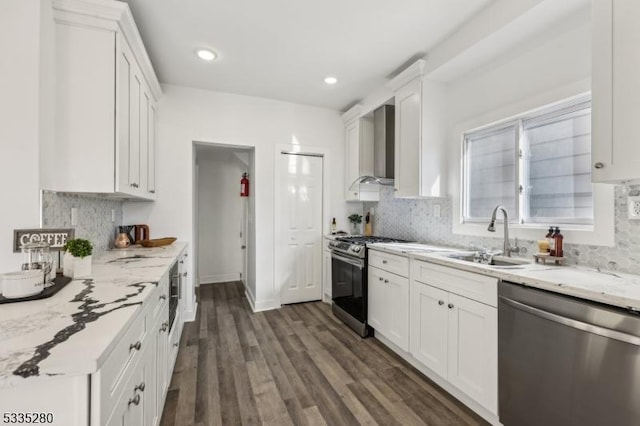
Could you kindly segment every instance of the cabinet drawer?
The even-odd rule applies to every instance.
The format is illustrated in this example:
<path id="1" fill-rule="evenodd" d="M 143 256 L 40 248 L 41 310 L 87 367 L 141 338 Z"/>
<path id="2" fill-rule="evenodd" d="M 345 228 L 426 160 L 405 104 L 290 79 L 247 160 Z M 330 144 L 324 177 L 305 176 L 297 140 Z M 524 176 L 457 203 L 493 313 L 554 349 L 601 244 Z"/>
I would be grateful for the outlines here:
<path id="1" fill-rule="evenodd" d="M 416 260 L 412 262 L 412 279 L 418 282 L 424 283 L 461 296 L 495 307 L 497 306 L 497 279 L 485 276 L 427 262 Z"/>
<path id="2" fill-rule="evenodd" d="M 105 416 L 109 414 L 116 403 L 125 390 L 126 384 L 132 373 L 132 368 L 138 363 L 146 343 L 146 324 L 147 318 L 143 311 L 131 324 L 125 334 L 111 353 L 98 372 L 94 376 L 94 383 L 98 386 L 93 390 L 98 392 L 100 403 L 101 420 L 105 421 Z M 139 343 L 140 349 L 136 349 Z"/>
<path id="3" fill-rule="evenodd" d="M 383 270 L 389 272 L 405 277 L 408 277 L 409 269 L 409 262 L 408 258 L 402 256 L 390 254 L 374 250 L 369 250 L 368 255 L 368 264 Z"/>

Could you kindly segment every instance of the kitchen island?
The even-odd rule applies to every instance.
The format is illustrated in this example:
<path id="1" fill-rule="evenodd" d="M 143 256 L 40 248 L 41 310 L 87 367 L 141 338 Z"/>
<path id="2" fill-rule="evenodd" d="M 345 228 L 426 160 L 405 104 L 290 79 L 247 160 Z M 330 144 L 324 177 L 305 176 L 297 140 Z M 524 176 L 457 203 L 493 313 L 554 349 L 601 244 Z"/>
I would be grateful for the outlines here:
<path id="1" fill-rule="evenodd" d="M 172 331 L 173 342 L 178 338 L 182 328 L 179 304 L 174 326 L 170 331 L 168 322 L 169 272 L 171 267 L 182 260 L 186 247 L 185 243 L 176 242 L 171 245 L 157 248 L 136 248 L 109 251 L 94 258 L 91 278 L 74 280 L 51 298 L 0 306 L 0 417 L 7 413 L 52 413 L 53 424 L 68 425 L 105 424 L 117 407 L 120 390 L 129 392 L 127 382 L 130 376 L 136 376 L 137 366 L 145 366 L 148 361 L 154 361 L 153 373 L 164 371 L 161 378 L 167 383 L 173 365 L 167 344 Z M 135 384 L 149 395 L 151 368 L 146 368 L 142 382 Z M 129 405 L 151 407 L 150 401 L 141 402 L 132 392 Z M 159 398 L 155 398 L 156 417 L 161 411 L 166 385 Z M 157 355 L 162 353 L 158 345 L 164 345 L 164 359 L 156 359 Z"/>

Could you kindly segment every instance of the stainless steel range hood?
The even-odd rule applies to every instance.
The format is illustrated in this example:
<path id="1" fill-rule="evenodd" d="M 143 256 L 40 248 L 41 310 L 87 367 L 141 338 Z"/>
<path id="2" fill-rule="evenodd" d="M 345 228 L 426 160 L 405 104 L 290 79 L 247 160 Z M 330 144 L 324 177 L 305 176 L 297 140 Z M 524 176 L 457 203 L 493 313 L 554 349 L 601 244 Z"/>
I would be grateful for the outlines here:
<path id="1" fill-rule="evenodd" d="M 351 187 L 357 184 L 377 183 L 381 185 L 386 185 L 391 186 L 394 182 L 394 170 L 395 160 L 394 156 L 395 150 L 395 107 L 392 105 L 384 105 L 374 110 L 373 116 L 373 131 L 374 135 L 373 140 L 374 147 L 373 151 L 374 159 L 374 176 L 364 175 L 359 177 L 352 183 Z"/>

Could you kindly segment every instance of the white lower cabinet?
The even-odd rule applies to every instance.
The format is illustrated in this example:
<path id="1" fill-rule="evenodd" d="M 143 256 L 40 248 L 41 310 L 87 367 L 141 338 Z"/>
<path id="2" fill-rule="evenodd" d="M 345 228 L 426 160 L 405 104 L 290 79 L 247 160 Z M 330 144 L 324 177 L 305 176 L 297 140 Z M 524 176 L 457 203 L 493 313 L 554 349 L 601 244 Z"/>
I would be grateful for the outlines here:
<path id="1" fill-rule="evenodd" d="M 370 266 L 368 270 L 368 324 L 374 328 L 377 334 L 381 334 L 394 344 L 404 351 L 409 351 L 409 280 L 404 277 Z"/>
<path id="2" fill-rule="evenodd" d="M 323 294 L 325 299 L 331 300 L 332 294 L 332 265 L 331 252 L 328 250 L 323 250 Z"/>
<path id="3" fill-rule="evenodd" d="M 497 415 L 497 342 L 498 321 L 497 308 L 448 291 L 445 285 L 436 280 L 438 287 L 416 280 L 415 275 L 411 282 L 411 345 L 410 353 L 418 361 L 444 379 L 492 413 Z M 465 282 L 474 283 L 475 274 L 455 270 L 458 282 L 452 284 L 451 288 L 465 293 Z M 429 264 L 421 261 L 420 269 L 429 269 Z M 464 281 L 464 274 L 469 274 L 469 281 Z M 434 265 L 436 270 L 441 271 L 442 267 Z M 412 270 L 418 270 L 415 265 Z"/>

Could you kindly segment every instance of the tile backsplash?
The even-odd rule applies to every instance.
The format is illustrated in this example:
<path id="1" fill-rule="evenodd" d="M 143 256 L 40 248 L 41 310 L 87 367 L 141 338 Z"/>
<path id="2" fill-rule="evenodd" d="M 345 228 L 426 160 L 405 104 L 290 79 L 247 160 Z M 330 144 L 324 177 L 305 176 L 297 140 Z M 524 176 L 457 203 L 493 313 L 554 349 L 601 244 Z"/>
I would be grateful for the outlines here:
<path id="1" fill-rule="evenodd" d="M 452 234 L 452 202 L 450 198 L 425 199 L 402 199 L 394 198 L 393 187 L 381 186 L 379 203 L 364 203 L 364 212 L 374 208 L 374 231 L 376 235 L 387 236 L 440 245 L 452 246 L 467 249 L 475 247 L 502 249 L 502 233 L 500 229 L 498 238 L 480 237 Z M 609 247 L 573 244 L 567 240 L 564 245 L 564 251 L 569 263 L 584 265 L 610 270 L 640 274 L 640 221 L 627 219 L 627 195 L 623 193 L 622 186 L 617 186 L 615 192 L 615 247 Z M 518 245 L 527 249 L 525 256 L 529 256 L 537 251 L 536 241 L 518 240 Z M 433 213 L 435 204 L 440 204 L 441 213 L 439 217 L 434 217 Z M 638 186 L 631 189 L 637 190 Z"/>
<path id="2" fill-rule="evenodd" d="M 76 237 L 88 239 L 93 243 L 95 255 L 112 247 L 115 234 L 116 227 L 122 225 L 123 219 L 123 201 L 111 199 L 104 197 L 43 191 L 42 203 L 43 227 L 56 227 L 71 228 L 71 208 L 78 208 L 78 219 L 77 226 L 74 225 Z M 115 221 L 112 221 L 112 210 L 115 214 Z"/>

